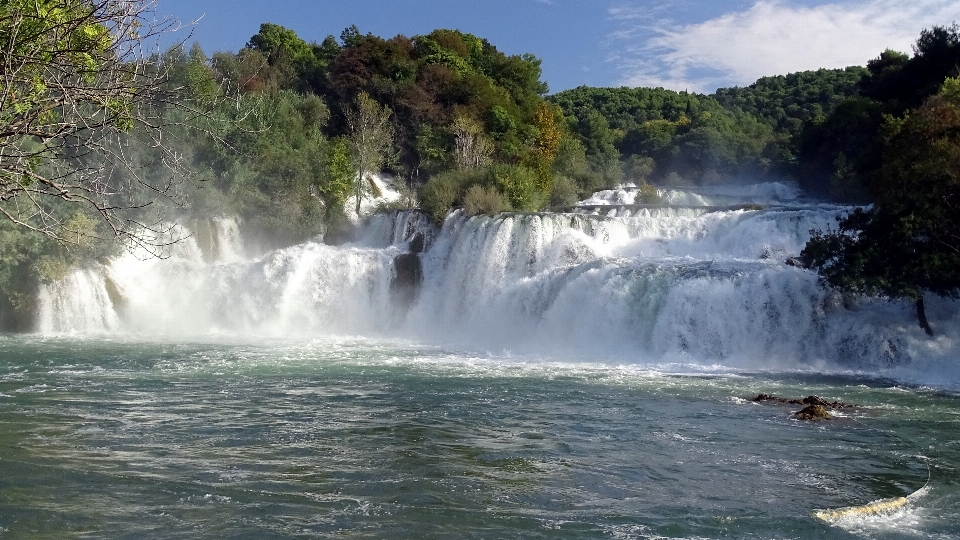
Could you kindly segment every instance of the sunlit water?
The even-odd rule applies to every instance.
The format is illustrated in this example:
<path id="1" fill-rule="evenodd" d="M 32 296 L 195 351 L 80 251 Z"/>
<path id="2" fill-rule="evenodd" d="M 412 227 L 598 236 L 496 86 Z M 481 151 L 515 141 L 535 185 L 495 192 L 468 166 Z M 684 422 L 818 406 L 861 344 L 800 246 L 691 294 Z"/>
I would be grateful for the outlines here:
<path id="1" fill-rule="evenodd" d="M 808 372 L 752 372 L 673 366 L 668 368 L 528 357 L 477 355 L 393 340 L 331 338 L 306 342 L 170 343 L 161 340 L 0 336 L 0 536 L 12 538 L 291 538 L 955 538 L 960 525 L 960 398 L 956 394 L 853 374 L 819 375 Z M 830 421 L 809 424 L 789 418 L 798 407 L 745 402 L 761 391 L 795 398 L 812 394 L 862 405 Z M 812 517 L 814 509 L 843 507 L 911 493 L 927 482 L 930 465 L 930 491 L 893 514 L 826 524 Z"/>

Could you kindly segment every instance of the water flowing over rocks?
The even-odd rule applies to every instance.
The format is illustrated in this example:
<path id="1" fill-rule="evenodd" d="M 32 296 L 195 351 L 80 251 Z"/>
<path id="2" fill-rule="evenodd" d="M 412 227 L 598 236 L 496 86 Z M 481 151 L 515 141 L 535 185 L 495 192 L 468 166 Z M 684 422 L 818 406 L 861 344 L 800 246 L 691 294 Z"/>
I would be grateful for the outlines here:
<path id="1" fill-rule="evenodd" d="M 425 241 L 423 233 L 417 230 L 409 242 L 408 247 L 411 252 L 398 255 L 394 258 L 395 274 L 390 285 L 390 290 L 395 305 L 407 310 L 418 297 L 423 278 L 423 272 L 420 254 L 423 250 Z"/>
<path id="2" fill-rule="evenodd" d="M 816 421 L 831 419 L 833 416 L 827 411 L 834 410 L 834 411 L 856 407 L 856 405 L 849 404 L 839 401 L 828 402 L 819 396 L 812 395 L 802 399 L 789 399 L 769 394 L 761 393 L 749 401 L 761 403 L 788 404 L 797 405 L 807 405 L 799 411 L 794 412 L 791 417 L 799 420 Z"/>
<path id="3" fill-rule="evenodd" d="M 685 203 L 779 203 L 762 209 L 710 210 L 695 206 L 646 208 L 624 217 L 578 213 L 513 213 L 470 217 L 454 211 L 439 228 L 421 211 L 391 211 L 366 218 L 350 241 L 336 247 L 315 241 L 254 256 L 247 254 L 234 222 L 225 218 L 202 224 L 207 228 L 175 245 L 168 260 L 141 260 L 128 254 L 75 272 L 40 290 L 38 328 L 42 332 L 188 334 L 230 332 L 271 336 L 394 335 L 482 350 L 496 349 L 569 358 L 583 355 L 646 363 L 718 364 L 735 368 L 845 366 L 862 370 L 905 365 L 919 358 L 950 359 L 960 344 L 960 312 L 957 301 L 931 300 L 928 312 L 946 331 L 933 343 L 913 327 L 910 306 L 867 298 L 851 303 L 820 285 L 814 272 L 785 264 L 782 254 L 800 253 L 812 229 L 827 229 L 847 207 L 801 202 L 784 186 L 755 186 L 703 193 L 677 191 L 671 197 Z M 400 303 L 403 317 L 384 317 Z M 748 198 L 737 195 L 741 191 L 768 195 Z"/>
<path id="4" fill-rule="evenodd" d="M 792 415 L 796 419 L 801 420 L 814 421 L 827 420 L 832 418 L 832 414 L 831 416 L 823 405 L 810 405 Z"/>

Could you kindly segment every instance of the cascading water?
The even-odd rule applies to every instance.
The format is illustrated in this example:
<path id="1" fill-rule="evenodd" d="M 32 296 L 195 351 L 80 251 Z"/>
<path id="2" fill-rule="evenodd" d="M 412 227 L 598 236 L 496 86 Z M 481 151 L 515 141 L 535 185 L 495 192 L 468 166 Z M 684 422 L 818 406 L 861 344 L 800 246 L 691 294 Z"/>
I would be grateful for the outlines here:
<path id="1" fill-rule="evenodd" d="M 245 250 L 237 222 L 226 218 L 184 223 L 191 233 L 162 260 L 127 255 L 79 269 L 40 292 L 42 335 L 0 335 L 0 533 L 18 537 L 127 536 L 140 538 L 309 537 L 445 538 L 476 534 L 498 538 L 953 538 L 960 522 L 958 357 L 959 302 L 928 299 L 928 313 L 938 335 L 928 339 L 905 303 L 842 297 L 819 286 L 816 274 L 784 263 L 802 249 L 812 229 L 828 227 L 848 208 L 805 203 L 777 185 L 676 192 L 673 207 L 634 205 L 611 193 L 573 212 L 468 217 L 457 211 L 438 228 L 420 211 L 395 212 L 370 217 L 352 243 L 336 246 L 312 242 L 255 255 Z M 834 420 L 808 424 L 791 416 L 800 406 L 749 400 L 761 392 L 792 398 L 814 395 L 857 405 L 833 411 Z"/>
<path id="2" fill-rule="evenodd" d="M 475 349 L 567 356 L 590 355 L 643 363 L 724 365 L 737 368 L 822 366 L 873 367 L 905 364 L 921 357 L 947 358 L 956 348 L 958 323 L 955 302 L 931 301 L 930 317 L 941 324 L 941 338 L 930 341 L 915 326 L 905 304 L 844 298 L 819 286 L 814 272 L 785 265 L 784 258 L 799 253 L 813 229 L 827 229 L 844 207 L 800 203 L 788 186 L 776 184 L 733 189 L 666 194 L 682 203 L 773 202 L 792 205 L 755 210 L 709 211 L 703 208 L 646 208 L 626 218 L 579 214 L 511 214 L 471 217 L 454 212 L 438 231 L 421 212 L 397 212 L 371 217 L 356 242 L 337 247 L 311 242 L 246 259 L 235 222 L 225 219 L 206 221 L 165 260 L 141 260 L 129 254 L 100 266 L 78 269 L 61 282 L 42 288 L 40 330 L 44 332 L 128 332 L 165 334 L 240 333 L 272 336 L 365 335 L 397 335 L 425 341 L 451 343 Z M 424 282 L 413 305 L 400 306 L 390 297 L 396 256 L 408 251 L 408 243 L 417 233 L 424 236 L 428 248 L 421 255 Z"/>

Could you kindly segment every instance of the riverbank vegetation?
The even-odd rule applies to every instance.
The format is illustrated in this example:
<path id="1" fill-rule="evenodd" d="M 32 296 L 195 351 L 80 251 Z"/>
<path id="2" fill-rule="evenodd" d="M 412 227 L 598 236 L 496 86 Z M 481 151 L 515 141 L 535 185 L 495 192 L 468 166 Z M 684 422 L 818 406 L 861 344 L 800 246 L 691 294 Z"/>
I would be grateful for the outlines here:
<path id="1" fill-rule="evenodd" d="M 307 42 L 283 26 L 265 22 L 241 50 L 207 53 L 199 44 L 181 45 L 148 57 L 129 56 L 111 21 L 87 18 L 115 4 L 88 0 L 70 0 L 49 11 L 45 2 L 5 2 L 0 15 L 6 61 L 26 56 L 30 46 L 81 48 L 82 54 L 54 55 L 43 64 L 24 63 L 15 87 L 5 88 L 0 123 L 14 134 L 0 141 L 0 209 L 10 219 L 0 220 L 0 320 L 5 328 L 27 326 L 36 284 L 61 277 L 71 265 L 117 253 L 121 242 L 163 246 L 175 221 L 228 214 L 241 217 L 245 237 L 264 248 L 288 245 L 321 235 L 343 238 L 365 201 L 380 191 L 372 175 L 389 174 L 405 195 L 397 205 L 418 205 L 439 221 L 455 206 L 470 214 L 541 210 L 569 205 L 595 191 L 628 181 L 640 186 L 645 202 L 657 202 L 656 186 L 701 185 L 770 179 L 795 181 L 811 195 L 846 203 L 873 203 L 840 221 L 837 231 L 817 231 L 805 253 L 827 283 L 855 292 L 915 299 L 923 326 L 922 292 L 956 296 L 959 288 L 958 161 L 957 84 L 960 44 L 956 25 L 923 31 L 911 56 L 886 50 L 866 66 L 765 77 L 744 88 L 725 88 L 708 95 L 649 88 L 577 88 L 550 95 L 536 56 L 506 54 L 481 37 L 447 28 L 416 36 L 378 37 L 353 27 L 319 42 Z M 89 89 L 90 102 L 70 102 L 66 80 Z M 67 34 L 43 28 L 61 19 L 78 21 Z M 32 45 L 9 28 L 36 26 Z M 127 23 L 131 14 L 101 12 Z M 150 37 L 153 28 L 124 36 Z"/>

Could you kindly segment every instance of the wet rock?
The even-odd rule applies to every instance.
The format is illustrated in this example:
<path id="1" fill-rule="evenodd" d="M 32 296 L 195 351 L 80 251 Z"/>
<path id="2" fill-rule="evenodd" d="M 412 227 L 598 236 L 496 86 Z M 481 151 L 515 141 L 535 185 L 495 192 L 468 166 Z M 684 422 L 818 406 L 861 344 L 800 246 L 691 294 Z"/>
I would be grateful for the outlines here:
<path id="1" fill-rule="evenodd" d="M 787 401 L 786 399 L 777 396 L 761 393 L 754 398 L 750 401 L 757 402 L 765 402 L 786 403 Z"/>
<path id="2" fill-rule="evenodd" d="M 793 417 L 800 420 L 815 421 L 826 420 L 832 418 L 832 416 L 823 405 L 815 404 L 806 407 L 800 411 L 793 414 Z"/>
<path id="3" fill-rule="evenodd" d="M 760 402 L 799 405 L 806 405 L 807 407 L 793 416 L 803 419 L 812 419 L 796 415 L 800 415 L 812 407 L 818 407 L 826 412 L 828 410 L 838 410 L 856 407 L 856 405 L 846 403 L 839 401 L 829 402 L 818 396 L 812 395 L 802 399 L 789 399 L 769 394 L 761 393 L 750 400 L 754 402 Z"/>
<path id="4" fill-rule="evenodd" d="M 405 308 L 410 306 L 418 297 L 423 278 L 422 265 L 420 257 L 416 252 L 397 255 L 394 260 L 395 273 L 390 285 L 391 298 L 396 305 Z"/>
<path id="5" fill-rule="evenodd" d="M 424 251 L 425 243 L 425 239 L 423 233 L 417 231 L 409 242 L 409 249 L 410 253 L 414 254 L 418 254 Z"/>
<path id="6" fill-rule="evenodd" d="M 104 283 L 105 290 L 112 305 L 115 310 L 119 311 L 125 308 L 127 304 L 127 300 L 120 288 L 113 279 L 108 276 L 105 276 Z"/>
<path id="7" fill-rule="evenodd" d="M 840 401 L 828 402 L 822 398 L 814 395 L 815 396 L 809 396 L 801 400 L 790 400 L 789 404 L 806 405 L 818 405 L 830 409 L 838 410 L 841 409 L 854 407 L 854 405 L 841 402 Z"/>
<path id="8" fill-rule="evenodd" d="M 812 260 L 807 256 L 801 255 L 799 256 L 793 256 L 789 257 L 785 260 L 785 264 L 792 266 L 801 268 L 808 269 L 812 266 Z"/>

